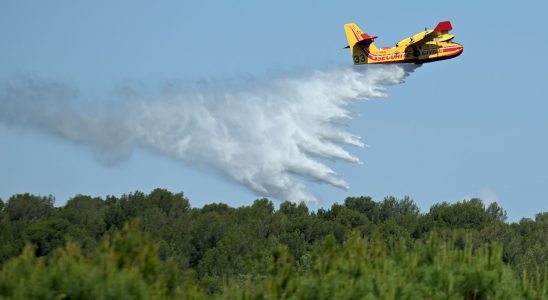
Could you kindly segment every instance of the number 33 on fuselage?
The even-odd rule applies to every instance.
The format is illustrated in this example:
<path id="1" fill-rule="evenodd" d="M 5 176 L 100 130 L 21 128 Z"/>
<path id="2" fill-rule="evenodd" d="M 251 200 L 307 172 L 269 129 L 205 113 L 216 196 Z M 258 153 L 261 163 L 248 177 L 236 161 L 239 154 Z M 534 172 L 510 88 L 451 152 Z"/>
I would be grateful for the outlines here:
<path id="1" fill-rule="evenodd" d="M 434 30 L 426 30 L 398 42 L 395 47 L 387 47 L 377 48 L 373 42 L 378 36 L 371 36 L 365 33 L 354 23 L 349 23 L 344 26 L 349 45 L 345 48 L 350 48 L 354 64 L 412 63 L 418 64 L 435 61 L 453 58 L 459 56 L 463 51 L 463 46 L 457 43 L 453 42 L 454 35 L 448 34 L 452 27 L 450 21 L 444 21 L 439 23 Z"/>

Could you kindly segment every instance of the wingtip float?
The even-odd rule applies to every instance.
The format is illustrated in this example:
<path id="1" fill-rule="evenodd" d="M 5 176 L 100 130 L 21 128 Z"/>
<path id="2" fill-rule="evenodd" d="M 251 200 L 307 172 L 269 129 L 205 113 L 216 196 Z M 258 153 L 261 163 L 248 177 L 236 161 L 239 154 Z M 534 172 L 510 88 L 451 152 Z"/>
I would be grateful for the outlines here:
<path id="1" fill-rule="evenodd" d="M 395 47 L 387 47 L 377 48 L 374 41 L 378 36 L 371 36 L 363 31 L 354 23 L 345 24 L 344 28 L 348 40 L 349 46 L 345 47 L 350 49 L 354 64 L 376 64 L 399 63 L 412 63 L 419 64 L 453 58 L 459 56 L 463 51 L 463 46 L 457 43 L 453 42 L 454 35 L 448 34 L 452 27 L 450 21 L 442 21 L 432 30 L 425 29 L 425 30 L 398 42 Z"/>

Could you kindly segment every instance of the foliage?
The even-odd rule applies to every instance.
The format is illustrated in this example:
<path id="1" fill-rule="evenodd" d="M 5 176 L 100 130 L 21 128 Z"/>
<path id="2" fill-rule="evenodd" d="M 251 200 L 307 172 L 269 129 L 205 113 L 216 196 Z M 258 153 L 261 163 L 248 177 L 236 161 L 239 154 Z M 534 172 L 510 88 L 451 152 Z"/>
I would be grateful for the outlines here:
<path id="1" fill-rule="evenodd" d="M 538 285 L 539 279 L 520 282 L 512 271 L 502 260 L 502 248 L 495 244 L 487 244 L 473 252 L 469 241 L 463 249 L 456 247 L 454 241 L 444 241 L 433 235 L 425 240 L 414 242 L 412 250 L 408 249 L 405 242 L 400 242 L 389 251 L 384 241 L 364 238 L 355 233 L 342 246 L 337 244 L 335 238 L 327 238 L 320 249 L 314 252 L 311 268 L 303 273 L 296 272 L 285 247 L 275 250 L 269 275 L 261 281 L 232 292 L 231 298 L 281 299 L 521 299 L 540 299 L 547 295 L 547 285 Z"/>
<path id="2" fill-rule="evenodd" d="M 54 198 L 25 194 L 11 196 L 6 203 L 0 201 L 0 298 L 37 299 L 174 299 L 220 298 L 271 299 L 511 299 L 521 298 L 540 299 L 547 296 L 548 226 L 548 212 L 538 213 L 534 219 L 522 219 L 519 223 L 506 224 L 506 212 L 494 202 L 487 206 L 479 199 L 433 205 L 427 213 L 422 213 L 411 198 L 397 199 L 389 196 L 377 203 L 371 197 L 350 197 L 328 209 L 310 211 L 305 205 L 283 202 L 277 211 L 269 199 L 257 199 L 252 205 L 234 208 L 222 203 L 208 204 L 201 208 L 192 208 L 183 194 L 157 189 L 148 194 L 137 192 L 118 197 L 108 196 L 105 200 L 77 194 L 62 207 L 53 207 Z"/>
<path id="3" fill-rule="evenodd" d="M 0 275 L 0 297 L 23 299 L 163 299 L 175 297 L 182 294 L 180 274 L 171 261 L 164 262 L 159 258 L 157 245 L 147 235 L 143 236 L 133 225 L 125 227 L 111 239 L 105 238 L 101 246 L 97 248 L 93 256 L 87 257 L 82 254 L 79 245 L 73 242 L 69 242 L 63 247 L 56 249 L 48 259 L 34 256 L 35 251 L 30 243 L 24 249 L 22 254 L 5 264 Z"/>

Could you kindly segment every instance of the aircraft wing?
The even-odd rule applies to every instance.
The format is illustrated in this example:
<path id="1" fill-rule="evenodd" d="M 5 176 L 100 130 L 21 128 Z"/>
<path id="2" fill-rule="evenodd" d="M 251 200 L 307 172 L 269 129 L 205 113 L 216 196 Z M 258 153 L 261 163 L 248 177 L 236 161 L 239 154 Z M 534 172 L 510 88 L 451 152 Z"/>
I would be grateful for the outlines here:
<path id="1" fill-rule="evenodd" d="M 408 45 L 419 45 L 428 42 L 441 35 L 446 34 L 451 30 L 452 30 L 452 26 L 450 22 L 451 21 L 442 21 L 444 22 L 439 22 L 435 29 L 433 30 L 428 30 L 415 35 L 412 37 L 408 39 Z"/>

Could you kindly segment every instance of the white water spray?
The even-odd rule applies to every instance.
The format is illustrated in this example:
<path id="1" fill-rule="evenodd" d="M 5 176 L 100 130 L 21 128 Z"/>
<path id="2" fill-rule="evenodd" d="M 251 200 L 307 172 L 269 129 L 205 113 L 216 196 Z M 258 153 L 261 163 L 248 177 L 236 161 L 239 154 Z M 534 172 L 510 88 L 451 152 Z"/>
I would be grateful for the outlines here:
<path id="1" fill-rule="evenodd" d="M 134 147 L 148 148 L 192 165 L 203 165 L 217 169 L 228 178 L 245 186 L 262 196 L 272 196 L 282 200 L 315 202 L 316 198 L 310 193 L 303 178 L 329 184 L 341 188 L 350 187 L 331 168 L 319 161 L 317 157 L 360 163 L 359 159 L 340 146 L 344 144 L 360 147 L 364 146 L 360 138 L 337 125 L 342 120 L 352 118 L 347 106 L 356 100 L 385 97 L 384 86 L 401 83 L 414 66 L 407 69 L 399 65 L 346 67 L 311 72 L 305 75 L 285 77 L 240 88 L 212 91 L 205 88 L 165 93 L 152 97 L 134 95 L 125 100 L 81 103 L 70 89 L 58 84 L 30 80 L 26 80 L 4 84 L 0 90 L 0 124 L 30 128 L 67 139 L 74 142 L 88 144 L 112 161 L 127 158 Z"/>

